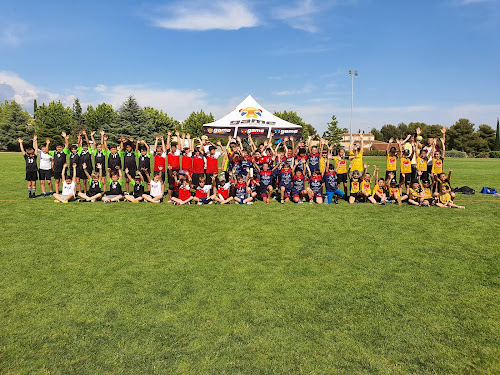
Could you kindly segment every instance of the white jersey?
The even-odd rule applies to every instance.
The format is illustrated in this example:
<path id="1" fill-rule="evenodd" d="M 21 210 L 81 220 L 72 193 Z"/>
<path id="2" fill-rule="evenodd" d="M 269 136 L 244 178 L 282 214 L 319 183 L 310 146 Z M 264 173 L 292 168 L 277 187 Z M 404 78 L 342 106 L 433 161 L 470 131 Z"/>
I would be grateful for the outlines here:
<path id="1" fill-rule="evenodd" d="M 64 196 L 71 195 L 69 194 L 75 195 L 75 182 L 73 182 L 69 184 L 66 183 L 66 181 L 63 181 L 63 185 L 62 194 Z"/>
<path id="2" fill-rule="evenodd" d="M 51 170 L 52 168 L 52 162 L 53 156 L 52 156 L 47 153 L 46 153 L 39 149 L 38 152 L 39 157 L 40 161 L 40 169 L 43 170 Z"/>
<path id="3" fill-rule="evenodd" d="M 161 181 L 155 182 L 153 179 L 150 183 L 150 195 L 153 197 L 161 196 L 162 194 L 162 183 Z"/>

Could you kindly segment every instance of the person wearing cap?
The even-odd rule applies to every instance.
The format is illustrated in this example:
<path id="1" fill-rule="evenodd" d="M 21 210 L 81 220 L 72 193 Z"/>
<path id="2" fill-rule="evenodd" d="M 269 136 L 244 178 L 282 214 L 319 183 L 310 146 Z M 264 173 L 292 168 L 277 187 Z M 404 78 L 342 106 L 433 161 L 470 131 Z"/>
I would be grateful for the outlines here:
<path id="1" fill-rule="evenodd" d="M 181 162 L 182 166 L 182 170 L 184 170 L 187 175 L 191 176 L 193 172 L 193 158 L 194 144 L 194 140 L 191 140 L 191 137 L 189 133 L 188 134 L 182 133 L 181 147 L 183 147 L 181 152 L 182 156 Z"/>
<path id="2" fill-rule="evenodd" d="M 357 145 L 353 143 L 354 141 L 351 142 L 349 146 L 349 154 L 350 164 L 349 168 L 351 171 L 358 170 L 358 174 L 363 168 L 363 155 L 364 141 L 363 134 L 360 134 L 360 145 Z"/>
<path id="3" fill-rule="evenodd" d="M 386 180 L 392 172 L 395 177 L 396 173 L 397 165 L 396 147 L 392 146 L 391 146 L 394 140 L 395 139 L 391 137 L 387 145 L 386 150 L 386 157 L 387 161 L 386 166 L 386 175 L 385 173 Z M 397 143 L 399 143 L 399 140 L 397 140 Z"/>

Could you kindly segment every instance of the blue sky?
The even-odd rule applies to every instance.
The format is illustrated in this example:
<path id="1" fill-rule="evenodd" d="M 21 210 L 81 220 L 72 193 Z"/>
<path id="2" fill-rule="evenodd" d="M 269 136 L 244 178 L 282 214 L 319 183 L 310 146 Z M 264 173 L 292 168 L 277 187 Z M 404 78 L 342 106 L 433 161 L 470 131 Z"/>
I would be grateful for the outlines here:
<path id="1" fill-rule="evenodd" d="M 332 114 L 336 114 L 341 126 L 349 127 L 351 84 L 348 69 L 357 69 L 360 75 L 354 79 L 354 107 L 353 130 L 379 128 L 384 124 L 415 121 L 452 125 L 459 117 L 466 117 L 478 125 L 484 123 L 494 126 L 500 113 L 500 0 L 447 0 L 400 1 L 351 0 L 251 1 L 239 0 L 129 1 L 89 1 L 83 2 L 61 1 L 1 2 L 0 7 L 0 100 L 15 99 L 31 111 L 33 98 L 39 101 L 61 100 L 69 106 L 76 96 L 86 105 L 105 101 L 117 107 L 128 95 L 134 94 L 142 106 L 150 105 L 165 110 L 176 119 L 183 120 L 194 110 L 202 109 L 221 118 L 250 93 L 267 110 L 295 110 L 308 122 L 323 131 Z"/>

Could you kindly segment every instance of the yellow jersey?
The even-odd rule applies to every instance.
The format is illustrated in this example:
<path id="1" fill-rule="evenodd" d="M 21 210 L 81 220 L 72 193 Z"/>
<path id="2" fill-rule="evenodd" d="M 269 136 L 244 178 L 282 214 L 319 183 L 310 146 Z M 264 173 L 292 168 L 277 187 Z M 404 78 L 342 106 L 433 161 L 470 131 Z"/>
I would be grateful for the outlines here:
<path id="1" fill-rule="evenodd" d="M 391 197 L 395 195 L 395 194 L 399 195 L 399 188 L 391 188 L 393 187 L 389 188 L 389 192 Z"/>
<path id="2" fill-rule="evenodd" d="M 355 178 L 351 179 L 351 187 L 350 192 L 351 194 L 356 193 L 358 193 L 360 188 L 360 183 L 359 178 L 355 179 L 353 179 Z"/>
<path id="3" fill-rule="evenodd" d="M 363 159 L 362 161 L 363 155 L 363 151 L 359 151 L 359 152 L 352 160 L 351 158 L 350 167 L 351 171 L 357 170 L 361 172 L 363 171 Z M 355 154 L 352 150 L 350 153 L 350 156 L 354 156 Z M 340 173 L 340 171 L 337 172 Z"/>
<path id="4" fill-rule="evenodd" d="M 442 158 L 440 159 L 433 158 L 432 161 L 432 173 L 436 174 L 441 173 L 442 173 L 443 169 L 443 160 Z"/>
<path id="5" fill-rule="evenodd" d="M 402 157 L 400 160 L 400 173 L 404 174 L 411 173 L 411 159 L 409 158 Z"/>
<path id="6" fill-rule="evenodd" d="M 421 192 L 415 189 L 411 188 L 409 188 L 409 198 L 415 200 L 416 200 L 420 198 Z"/>
<path id="7" fill-rule="evenodd" d="M 424 188 L 423 191 L 424 195 L 424 199 L 432 199 L 432 195 L 431 190 L 430 188 Z"/>
<path id="8" fill-rule="evenodd" d="M 383 194 L 384 192 L 383 187 L 380 187 L 378 183 L 376 184 L 375 185 L 373 189 L 373 195 L 378 194 L 376 193 L 380 194 Z"/>
<path id="9" fill-rule="evenodd" d="M 327 159 L 326 159 L 322 157 L 319 160 L 320 171 L 322 175 L 325 171 L 327 163 Z"/>
<path id="10" fill-rule="evenodd" d="M 347 162 L 345 159 L 338 157 L 340 156 L 335 156 L 334 159 L 336 169 L 338 174 L 343 174 L 347 173 Z"/>
<path id="11" fill-rule="evenodd" d="M 363 192 L 368 193 L 366 194 L 371 195 L 371 189 L 370 182 L 368 181 L 363 180 L 361 183 L 361 187 Z"/>
<path id="12" fill-rule="evenodd" d="M 395 156 L 387 155 L 387 160 L 386 171 L 393 171 L 395 172 L 397 168 L 397 156 Z"/>
<path id="13" fill-rule="evenodd" d="M 440 194 L 439 196 L 439 202 L 445 205 L 450 202 L 452 202 L 451 195 L 448 193 L 444 194 Z"/>
<path id="14" fill-rule="evenodd" d="M 427 171 L 427 158 L 423 158 L 419 157 L 417 159 L 417 170 L 420 171 L 424 172 Z"/>

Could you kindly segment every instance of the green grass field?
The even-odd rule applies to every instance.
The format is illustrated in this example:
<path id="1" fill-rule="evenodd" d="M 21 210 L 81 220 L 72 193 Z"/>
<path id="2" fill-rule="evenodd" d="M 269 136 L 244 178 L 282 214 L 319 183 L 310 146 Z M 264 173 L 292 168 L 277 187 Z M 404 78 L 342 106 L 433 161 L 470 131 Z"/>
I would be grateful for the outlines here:
<path id="1" fill-rule="evenodd" d="M 457 196 L 456 201 L 466 206 L 466 210 L 359 204 L 349 206 L 345 201 L 336 206 L 261 204 L 250 206 L 173 206 L 169 204 L 55 204 L 51 198 L 27 200 L 23 157 L 18 153 L 1 153 L 0 158 L 0 204 L 2 228 L 0 260 L 0 374 L 118 373 L 142 374 L 500 374 L 500 198 L 485 195 Z M 444 166 L 454 168 L 452 186 L 467 185 L 478 190 L 483 186 L 500 187 L 500 160 L 447 159 Z M 366 158 L 366 162 L 384 167 L 384 158 Z"/>

